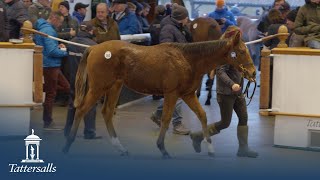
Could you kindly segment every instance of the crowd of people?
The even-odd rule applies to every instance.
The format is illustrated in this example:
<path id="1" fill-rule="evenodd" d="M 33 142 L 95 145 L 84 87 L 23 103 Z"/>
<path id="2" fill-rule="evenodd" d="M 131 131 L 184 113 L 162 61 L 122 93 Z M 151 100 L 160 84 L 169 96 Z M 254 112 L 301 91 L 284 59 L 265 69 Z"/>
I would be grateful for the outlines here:
<path id="1" fill-rule="evenodd" d="M 81 3 L 75 4 L 73 13 L 70 15 L 70 5 L 68 1 L 60 0 L 38 0 L 34 2 L 30 0 L 0 0 L 0 41 L 20 38 L 20 28 L 24 21 L 30 20 L 36 30 L 58 38 L 88 45 L 93 45 L 112 40 L 120 40 L 120 35 L 150 33 L 151 37 L 151 45 L 167 42 L 187 43 L 192 41 L 192 37 L 188 27 L 189 19 L 189 14 L 186 8 L 177 4 L 160 5 L 156 6 L 154 19 L 150 24 L 146 18 L 150 10 L 150 5 L 144 2 L 122 0 L 104 1 L 96 0 L 92 1 L 92 20 L 84 21 L 89 5 Z M 43 113 L 44 129 L 51 130 L 59 130 L 54 124 L 52 116 L 52 111 L 57 91 L 68 93 L 68 112 L 64 132 L 67 137 L 72 126 L 75 110 L 73 103 L 75 87 L 75 77 L 80 59 L 86 48 L 63 44 L 55 40 L 36 35 L 34 39 L 36 44 L 43 46 L 43 62 L 45 101 L 43 105 Z M 282 25 L 286 25 L 290 33 L 290 37 L 287 42 L 289 46 L 306 46 L 320 50 L 320 0 L 306 0 L 302 7 L 291 10 L 289 3 L 284 0 L 275 0 L 270 12 L 263 17 L 257 28 L 262 33 L 266 35 L 276 34 L 278 29 Z M 218 133 L 229 126 L 234 109 L 239 117 L 238 131 L 239 147 L 238 156 L 257 157 L 257 153 L 248 148 L 248 137 L 247 112 L 244 98 L 240 94 L 241 86 L 239 72 L 228 64 L 217 68 L 217 97 L 221 112 L 221 121 L 209 125 L 210 136 Z M 216 9 L 207 16 L 214 19 L 220 24 L 222 32 L 226 31 L 229 25 L 237 25 L 234 14 L 227 7 L 224 0 L 216 0 Z M 190 134 L 190 130 L 182 123 L 181 106 L 182 101 L 178 100 L 172 119 L 174 133 L 184 135 Z M 96 106 L 85 117 L 84 138 L 89 139 L 102 138 L 95 134 L 95 122 Z M 195 150 L 199 153 L 203 137 L 202 132 L 193 132 L 191 136 Z M 160 127 L 161 120 L 163 105 L 162 102 L 153 114 L 150 119 Z M 279 43 L 278 39 L 271 39 L 264 44 L 272 49 Z"/>

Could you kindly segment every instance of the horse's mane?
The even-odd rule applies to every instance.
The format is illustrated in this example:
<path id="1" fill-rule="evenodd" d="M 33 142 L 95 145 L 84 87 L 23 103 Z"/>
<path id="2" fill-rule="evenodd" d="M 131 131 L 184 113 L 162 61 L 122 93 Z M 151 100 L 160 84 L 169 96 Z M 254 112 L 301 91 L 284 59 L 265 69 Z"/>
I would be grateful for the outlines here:
<path id="1" fill-rule="evenodd" d="M 171 46 L 174 48 L 178 49 L 184 53 L 185 54 L 191 54 L 195 55 L 206 54 L 211 54 L 216 51 L 221 50 L 222 47 L 226 46 L 228 41 L 226 40 L 212 40 L 214 41 L 209 41 L 190 43 L 170 43 L 170 47 Z"/>

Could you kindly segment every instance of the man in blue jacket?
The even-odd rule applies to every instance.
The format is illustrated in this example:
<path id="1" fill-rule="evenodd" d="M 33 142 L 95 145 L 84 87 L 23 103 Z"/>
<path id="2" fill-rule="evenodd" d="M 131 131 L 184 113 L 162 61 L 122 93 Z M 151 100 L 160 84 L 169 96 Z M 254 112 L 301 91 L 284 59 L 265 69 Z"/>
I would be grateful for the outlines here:
<path id="1" fill-rule="evenodd" d="M 136 16 L 132 11 L 131 13 L 127 7 L 127 0 L 114 0 L 113 3 L 113 7 L 114 13 L 112 14 L 112 18 L 118 23 L 119 31 L 120 31 L 120 35 L 134 34 L 138 34 L 142 33 L 142 29 Z"/>
<path id="2" fill-rule="evenodd" d="M 225 3 L 224 0 L 216 0 L 216 10 L 210 13 L 209 14 L 208 16 L 216 20 L 219 24 L 221 28 L 222 32 L 226 32 L 225 31 L 228 27 L 232 25 L 236 25 L 236 21 L 233 14 L 225 7 Z"/>
<path id="3" fill-rule="evenodd" d="M 70 85 L 66 79 L 63 75 L 60 69 L 62 56 L 63 57 L 67 56 L 67 52 L 59 48 L 65 48 L 64 44 L 58 44 L 58 41 L 51 39 L 38 35 L 35 36 L 35 41 L 37 45 L 43 46 L 43 69 L 44 81 L 45 101 L 43 105 L 43 113 L 44 129 L 49 130 L 62 130 L 55 127 L 53 123 L 52 114 L 53 105 L 55 98 L 57 90 L 63 91 L 64 92 L 69 93 L 70 89 Z M 47 21 L 41 18 L 37 21 L 37 25 L 36 29 L 39 31 L 54 37 L 57 37 L 57 33 L 54 28 L 58 28 L 61 25 L 64 19 L 61 13 L 57 12 L 51 12 L 51 13 Z"/>

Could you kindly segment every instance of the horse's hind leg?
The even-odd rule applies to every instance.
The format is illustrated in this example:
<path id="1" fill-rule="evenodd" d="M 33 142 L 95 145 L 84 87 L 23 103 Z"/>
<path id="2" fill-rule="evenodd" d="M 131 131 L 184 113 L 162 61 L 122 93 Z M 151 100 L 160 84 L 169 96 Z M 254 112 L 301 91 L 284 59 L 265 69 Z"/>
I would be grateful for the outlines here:
<path id="1" fill-rule="evenodd" d="M 196 114 L 200 121 L 202 126 L 204 136 L 208 146 L 208 154 L 211 156 L 215 155 L 214 154 L 214 150 L 211 139 L 210 138 L 207 126 L 207 119 L 205 111 L 203 109 L 194 93 L 187 95 L 182 98 L 185 102 L 195 114 Z"/>
<path id="2" fill-rule="evenodd" d="M 196 94 L 198 98 L 200 97 L 201 93 L 201 89 L 202 85 L 203 77 L 202 78 L 197 89 L 197 90 Z"/>
<path id="3" fill-rule="evenodd" d="M 157 146 L 161 152 L 163 156 L 163 158 L 170 158 L 170 156 L 168 152 L 166 151 L 164 143 L 165 135 L 170 123 L 175 106 L 176 102 L 178 98 L 177 95 L 173 94 L 166 94 L 164 97 L 163 111 L 162 115 L 160 133 L 157 142 Z M 195 93 L 193 93 L 195 97 Z"/>
<path id="4" fill-rule="evenodd" d="M 123 147 L 118 138 L 115 130 L 114 127 L 112 119 L 113 117 L 115 108 L 121 91 L 122 85 L 123 84 L 121 81 L 117 81 L 106 94 L 106 97 L 102 108 L 102 112 L 106 125 L 107 129 L 111 139 L 112 144 L 121 154 L 122 155 L 128 155 L 128 151 Z"/>
<path id="5" fill-rule="evenodd" d="M 210 76 L 209 77 L 212 81 L 213 82 L 209 84 L 208 88 L 208 92 L 207 99 L 205 103 L 205 105 L 211 105 L 211 101 L 210 101 L 212 97 L 212 89 L 214 82 L 215 70 L 213 70 L 210 72 Z"/>
<path id="6" fill-rule="evenodd" d="M 89 90 L 85 97 L 83 102 L 80 106 L 76 108 L 76 111 L 74 121 L 70 134 L 68 135 L 66 143 L 63 149 L 64 154 L 65 153 L 68 153 L 69 150 L 73 142 L 74 142 L 81 119 L 83 119 L 84 115 L 89 111 L 101 96 L 98 94 L 94 93 L 90 90 Z"/>

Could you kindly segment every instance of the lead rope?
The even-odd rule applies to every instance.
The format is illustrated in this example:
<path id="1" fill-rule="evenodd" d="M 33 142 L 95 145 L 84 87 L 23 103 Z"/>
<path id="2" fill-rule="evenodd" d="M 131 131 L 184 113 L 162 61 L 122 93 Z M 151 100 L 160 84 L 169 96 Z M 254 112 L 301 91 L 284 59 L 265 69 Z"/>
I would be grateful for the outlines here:
<path id="1" fill-rule="evenodd" d="M 243 93 L 244 97 L 249 99 L 249 102 L 247 104 L 248 107 L 251 102 L 253 97 L 256 90 L 257 85 L 255 80 L 254 83 L 254 88 L 252 93 L 250 97 L 249 96 L 249 90 L 251 83 L 252 82 L 248 81 L 245 89 Z M 241 81 L 243 82 L 243 76 Z"/>

